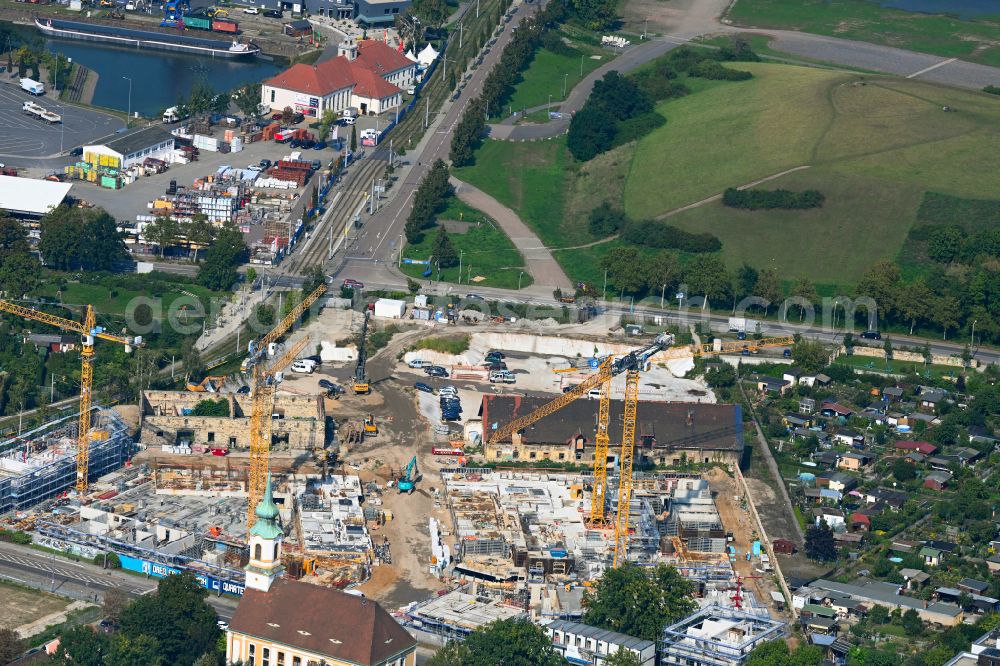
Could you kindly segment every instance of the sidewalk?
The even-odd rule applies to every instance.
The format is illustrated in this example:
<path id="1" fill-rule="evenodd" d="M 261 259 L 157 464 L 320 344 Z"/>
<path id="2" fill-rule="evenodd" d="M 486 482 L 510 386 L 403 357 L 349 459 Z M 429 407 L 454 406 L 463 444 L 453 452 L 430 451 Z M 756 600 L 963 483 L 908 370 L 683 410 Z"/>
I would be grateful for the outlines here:
<path id="1" fill-rule="evenodd" d="M 525 258 L 527 272 L 533 277 L 536 285 L 573 291 L 573 285 L 549 250 L 542 242 L 514 212 L 486 193 L 453 177 L 449 180 L 455 188 L 456 194 L 460 200 L 481 211 L 497 222 Z"/>

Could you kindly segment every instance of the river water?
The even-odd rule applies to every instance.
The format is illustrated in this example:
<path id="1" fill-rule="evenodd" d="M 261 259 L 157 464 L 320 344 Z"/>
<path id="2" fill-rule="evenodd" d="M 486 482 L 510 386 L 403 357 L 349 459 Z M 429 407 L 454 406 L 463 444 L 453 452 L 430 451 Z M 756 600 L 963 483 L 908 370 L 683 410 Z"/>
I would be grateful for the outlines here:
<path id="1" fill-rule="evenodd" d="M 188 96 L 196 82 L 203 79 L 215 92 L 224 92 L 248 83 L 265 80 L 281 70 L 275 63 L 259 59 L 247 61 L 209 58 L 166 51 L 129 49 L 73 40 L 45 39 L 46 48 L 65 55 L 100 75 L 91 104 L 127 112 L 129 100 L 129 81 L 122 77 L 131 78 L 131 109 L 145 116 L 155 116 L 168 107 L 173 106 L 181 96 Z"/>
<path id="2" fill-rule="evenodd" d="M 987 17 L 1000 17 L 1000 0 L 879 0 L 878 4 L 885 7 L 923 13 L 947 13 L 966 20 Z"/>

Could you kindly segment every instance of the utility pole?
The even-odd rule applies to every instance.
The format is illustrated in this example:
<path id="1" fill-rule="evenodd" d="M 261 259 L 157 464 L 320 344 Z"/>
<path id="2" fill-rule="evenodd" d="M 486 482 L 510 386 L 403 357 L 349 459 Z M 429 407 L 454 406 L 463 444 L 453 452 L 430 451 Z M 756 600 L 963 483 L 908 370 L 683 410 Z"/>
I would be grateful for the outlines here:
<path id="1" fill-rule="evenodd" d="M 459 270 L 458 279 L 459 284 L 461 284 L 462 264 L 463 260 L 464 250 L 460 250 L 460 266 Z"/>
<path id="2" fill-rule="evenodd" d="M 460 38 L 459 49 L 462 49 L 463 40 L 464 28 L 464 23 L 460 23 Z"/>
<path id="3" fill-rule="evenodd" d="M 425 122 L 424 127 L 426 130 L 429 125 L 429 100 L 425 100 Z"/>

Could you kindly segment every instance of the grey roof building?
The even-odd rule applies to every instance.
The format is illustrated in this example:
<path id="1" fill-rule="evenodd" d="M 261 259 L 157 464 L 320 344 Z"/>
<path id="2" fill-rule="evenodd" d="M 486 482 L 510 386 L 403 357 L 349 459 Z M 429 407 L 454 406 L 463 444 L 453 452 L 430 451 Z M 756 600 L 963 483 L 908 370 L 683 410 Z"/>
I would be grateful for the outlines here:
<path id="1" fill-rule="evenodd" d="M 544 626 L 545 633 L 552 639 L 553 648 L 569 660 L 584 660 L 597 666 L 604 664 L 607 657 L 621 650 L 629 651 L 638 658 L 641 666 L 655 666 L 656 644 L 652 641 L 644 640 L 616 632 L 606 630 L 580 623 L 561 620 L 554 620 Z"/>

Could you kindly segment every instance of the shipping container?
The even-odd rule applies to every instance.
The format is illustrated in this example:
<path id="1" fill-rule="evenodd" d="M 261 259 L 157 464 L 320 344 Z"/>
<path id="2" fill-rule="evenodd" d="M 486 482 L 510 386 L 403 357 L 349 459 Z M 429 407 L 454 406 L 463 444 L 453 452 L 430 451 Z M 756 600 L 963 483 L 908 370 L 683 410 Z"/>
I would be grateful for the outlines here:
<path id="1" fill-rule="evenodd" d="M 185 26 L 189 28 L 208 30 L 212 30 L 212 21 L 206 17 L 193 16 L 189 16 L 185 17 Z"/>
<path id="2" fill-rule="evenodd" d="M 213 31 L 223 32 L 235 34 L 239 32 L 238 25 L 235 21 L 217 20 L 213 20 L 211 25 Z"/>

